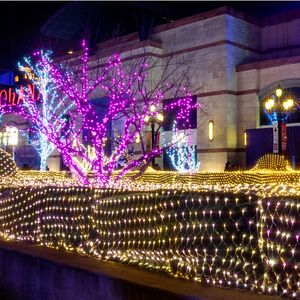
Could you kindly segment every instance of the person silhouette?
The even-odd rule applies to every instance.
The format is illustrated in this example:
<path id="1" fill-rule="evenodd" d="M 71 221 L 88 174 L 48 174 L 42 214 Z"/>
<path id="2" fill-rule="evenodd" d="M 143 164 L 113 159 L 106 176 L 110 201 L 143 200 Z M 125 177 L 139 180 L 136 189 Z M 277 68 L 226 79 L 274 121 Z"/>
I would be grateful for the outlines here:
<path id="1" fill-rule="evenodd" d="M 232 163 L 228 162 L 225 164 L 225 168 L 224 171 L 231 171 L 231 164 Z"/>

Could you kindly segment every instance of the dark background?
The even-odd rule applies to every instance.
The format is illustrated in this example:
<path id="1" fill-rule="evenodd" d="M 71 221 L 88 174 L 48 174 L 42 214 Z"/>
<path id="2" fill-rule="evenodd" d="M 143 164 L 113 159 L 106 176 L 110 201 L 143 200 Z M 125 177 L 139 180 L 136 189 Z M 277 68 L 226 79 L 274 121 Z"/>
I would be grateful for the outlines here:
<path id="1" fill-rule="evenodd" d="M 54 14 L 58 9 L 64 5 L 64 2 L 17 2 L 0 2 L 0 9 L 1 13 L 0 24 L 0 35 L 1 39 L 0 46 L 0 69 L 12 69 L 16 67 L 17 62 L 23 55 L 30 54 L 32 50 L 40 47 L 40 28 L 50 16 Z"/>
<path id="2" fill-rule="evenodd" d="M 300 2 L 247 2 L 243 1 L 223 2 L 196 1 L 192 2 L 185 1 L 127 2 L 107 1 L 91 2 L 48 2 L 44 1 L 36 2 L 15 1 L 11 2 L 0 2 L 1 17 L 0 22 L 0 71 L 4 69 L 14 69 L 22 56 L 30 54 L 37 48 L 52 48 L 60 55 L 70 49 L 74 49 L 83 36 L 87 37 L 92 46 L 101 41 L 116 36 L 138 31 L 141 39 L 147 39 L 151 33 L 151 28 L 156 25 L 171 22 L 178 19 L 222 6 L 227 5 L 259 18 L 294 9 L 300 8 Z"/>

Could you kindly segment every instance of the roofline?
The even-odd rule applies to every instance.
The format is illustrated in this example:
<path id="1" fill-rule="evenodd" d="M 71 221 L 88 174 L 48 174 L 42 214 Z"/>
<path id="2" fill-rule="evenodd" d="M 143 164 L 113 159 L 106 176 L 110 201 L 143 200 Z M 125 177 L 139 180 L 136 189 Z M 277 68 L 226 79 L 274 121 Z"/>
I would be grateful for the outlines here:
<path id="1" fill-rule="evenodd" d="M 175 28 L 186 25 L 191 24 L 203 20 L 222 15 L 228 14 L 243 20 L 250 23 L 258 25 L 259 20 L 244 13 L 232 8 L 228 6 L 224 6 L 204 12 L 199 13 L 195 15 L 180 19 L 177 20 L 171 23 L 162 24 L 154 27 L 153 33 L 155 34 Z M 101 48 L 107 50 L 111 48 L 120 48 L 122 43 L 124 44 L 139 40 L 138 32 L 134 32 L 123 36 L 118 37 L 105 41 L 101 42 L 96 45 L 99 50 Z M 161 43 L 153 40 L 148 40 L 147 46 L 151 46 L 155 47 L 160 48 L 162 47 Z M 75 58 L 81 54 L 81 50 L 77 50 L 74 54 L 70 56 L 66 55 L 62 56 L 62 60 L 69 58 Z M 146 46 L 143 43 L 139 46 Z"/>
<path id="2" fill-rule="evenodd" d="M 156 34 L 165 31 L 211 18 L 223 15 L 229 15 L 249 23 L 252 24 L 263 27 L 263 26 L 274 25 L 280 23 L 289 21 L 296 18 L 300 18 L 300 9 L 295 10 L 281 13 L 268 17 L 261 19 L 254 17 L 240 11 L 229 6 L 223 6 L 207 11 L 203 12 L 187 17 L 177 20 L 171 23 L 167 23 L 155 26 L 153 29 L 153 34 Z M 111 40 L 104 41 L 97 44 L 98 49 L 101 48 L 105 49 L 114 48 L 120 48 L 122 43 L 124 44 L 139 40 L 138 32 L 134 32 L 126 35 L 110 39 Z M 154 47 L 161 48 L 161 44 L 151 39 L 148 45 Z M 80 50 L 68 57 L 74 58 L 80 54 Z M 56 15 L 65 7 L 64 5 Z M 241 66 L 237 69 L 244 69 Z"/>
<path id="3" fill-rule="evenodd" d="M 275 25 L 284 22 L 290 21 L 297 18 L 300 18 L 300 9 L 295 9 L 291 11 L 284 12 L 260 19 L 256 18 L 229 6 L 224 6 L 183 18 L 177 20 L 171 23 L 166 23 L 158 25 L 153 28 L 153 34 L 155 34 L 172 29 L 197 22 L 203 20 L 215 17 L 222 15 L 229 15 L 249 23 L 262 27 L 270 25 Z M 127 43 L 139 39 L 138 33 L 134 32 L 129 34 L 98 43 L 97 46 L 101 45 L 101 47 L 109 48 L 113 47 L 118 43 Z M 41 31 L 58 15 L 69 5 L 69 6 L 73 5 L 73 2 L 67 4 L 60 8 L 58 12 L 50 18 L 42 28 Z"/>
<path id="4" fill-rule="evenodd" d="M 171 23 L 168 23 L 160 25 L 154 27 L 153 33 L 157 33 L 168 30 L 200 21 L 225 14 L 238 18 L 245 21 L 256 25 L 260 25 L 260 21 L 256 18 L 246 14 L 231 7 L 227 6 L 223 6 L 218 8 L 204 12 L 199 13 L 195 15 L 183 18 L 175 21 Z"/>
<path id="5" fill-rule="evenodd" d="M 186 25 L 191 24 L 203 20 L 222 15 L 227 14 L 236 17 L 245 21 L 252 24 L 259 25 L 260 21 L 256 18 L 239 11 L 228 6 L 223 6 L 218 8 L 204 12 L 199 13 L 195 15 L 179 19 L 171 23 L 167 23 L 155 26 L 153 30 L 153 34 L 155 34 L 175 28 Z M 127 43 L 139 39 L 138 33 L 134 32 L 127 35 L 122 36 L 98 43 L 97 46 L 101 45 L 101 47 L 106 48 L 114 47 L 118 43 Z"/>
<path id="6" fill-rule="evenodd" d="M 238 18 L 246 22 L 262 27 L 276 25 L 282 23 L 288 22 L 294 19 L 300 19 L 300 8 L 294 9 L 290 11 L 283 12 L 259 19 L 255 17 L 240 11 L 229 6 L 223 6 L 221 7 L 204 12 L 199 13 L 195 15 L 179 19 L 171 23 L 167 23 L 159 25 L 154 27 L 153 33 L 157 33 L 175 28 L 186 25 L 196 22 L 214 17 L 225 14 Z"/>

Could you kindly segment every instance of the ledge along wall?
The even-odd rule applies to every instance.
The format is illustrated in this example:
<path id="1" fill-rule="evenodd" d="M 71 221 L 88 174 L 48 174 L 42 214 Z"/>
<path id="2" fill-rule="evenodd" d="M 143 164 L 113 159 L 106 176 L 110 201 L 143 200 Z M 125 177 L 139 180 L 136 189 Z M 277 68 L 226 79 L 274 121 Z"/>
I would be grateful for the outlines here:
<path id="1" fill-rule="evenodd" d="M 101 261 L 95 258 L 80 256 L 76 254 L 64 252 L 57 253 L 57 250 L 26 243 L 0 240 L 0 264 L 1 268 L 0 279 L 0 300 L 81 300 L 85 299 L 92 300 L 151 300 L 155 299 L 168 300 L 201 300 L 205 299 L 212 300 L 279 300 L 280 298 L 272 296 L 260 295 L 239 289 L 229 289 L 215 286 L 212 292 L 211 285 L 202 285 L 197 282 L 172 278 L 156 272 L 149 272 L 136 268 L 114 263 Z"/>
<path id="2" fill-rule="evenodd" d="M 142 299 L 147 300 L 159 299 L 166 300 L 191 300 L 196 298 L 183 295 L 178 295 L 160 288 L 150 287 L 136 280 L 136 282 L 131 282 L 134 277 L 130 274 L 133 270 L 124 270 L 127 278 L 123 279 L 118 278 L 118 273 L 120 270 L 113 269 L 107 274 L 109 268 L 97 267 L 97 261 L 93 260 L 93 268 L 86 262 L 87 258 L 79 257 L 67 257 L 71 254 L 63 255 L 59 253 L 54 254 L 50 252 L 44 249 L 30 249 L 29 254 L 24 253 L 24 247 L 28 252 L 28 247 L 22 243 L 12 246 L 0 240 L 0 300 L 81 300 L 85 299 L 92 300 L 125 300 L 129 299 L 134 300 L 138 300 Z M 71 264 L 76 261 L 81 268 L 75 266 Z M 152 282 L 151 276 L 144 281 Z M 146 274 L 139 274 L 142 279 Z M 42 258 L 39 251 L 43 251 Z M 165 278 L 159 278 L 161 281 Z"/>

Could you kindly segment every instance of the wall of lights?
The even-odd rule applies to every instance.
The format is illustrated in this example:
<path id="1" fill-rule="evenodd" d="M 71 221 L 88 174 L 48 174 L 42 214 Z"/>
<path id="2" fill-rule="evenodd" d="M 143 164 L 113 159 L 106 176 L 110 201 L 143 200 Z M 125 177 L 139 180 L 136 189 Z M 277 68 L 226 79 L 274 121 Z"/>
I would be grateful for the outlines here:
<path id="1" fill-rule="evenodd" d="M 284 171 L 293 171 L 293 170 L 288 160 L 285 159 L 284 155 L 272 154 L 266 154 L 259 158 L 256 164 L 253 168 L 253 170 L 265 170 Z"/>
<path id="2" fill-rule="evenodd" d="M 10 177 L 14 177 L 17 173 L 17 167 L 11 155 L 5 151 L 4 152 L 1 148 L 0 150 L 0 178 L 3 177 L 9 176 Z"/>
<path id="3" fill-rule="evenodd" d="M 106 189 L 70 186 L 32 185 L 13 186 L 9 189 L 0 187 L 0 233 L 3 238 L 34 242 L 58 249 L 63 249 L 122 263 L 134 264 L 140 267 L 165 272 L 173 276 L 189 279 L 210 284 L 241 288 L 276 295 L 286 295 L 299 298 L 299 227 L 298 222 L 300 206 L 300 188 L 293 185 L 272 186 L 254 185 L 239 185 L 199 186 L 184 185 L 180 187 L 163 185 L 140 185 Z"/>
<path id="4" fill-rule="evenodd" d="M 182 173 L 170 171 L 157 171 L 153 170 L 141 174 L 138 172 L 130 172 L 123 177 L 130 179 L 131 178 L 142 183 L 155 183 L 157 182 L 167 184 L 186 184 L 195 185 L 208 184 L 212 185 L 225 184 L 266 184 L 283 183 L 281 184 L 289 183 L 298 184 L 300 181 L 300 171 L 296 171 L 292 169 L 288 161 L 282 155 L 272 154 L 266 154 L 258 160 L 253 169 L 245 171 L 215 172 L 198 172 L 190 174 L 188 173 Z"/>
<path id="5" fill-rule="evenodd" d="M 132 264 L 147 269 L 161 271 L 173 276 L 210 284 L 241 288 L 273 295 L 288 296 L 294 298 L 300 298 L 300 236 L 299 232 L 300 204 L 300 172 L 282 170 L 289 168 L 281 156 L 267 155 L 258 162 L 256 171 L 240 172 L 223 172 L 223 182 L 218 173 L 203 173 L 207 177 L 197 184 L 193 179 L 197 175 L 179 174 L 181 179 L 175 182 L 168 172 L 145 172 L 139 181 L 123 180 L 114 186 L 105 188 L 81 186 L 66 173 L 58 172 L 18 171 L 9 154 L 2 151 L 0 157 L 1 172 L 0 181 L 0 234 L 1 238 L 33 242 L 50 247 L 72 251 L 106 260 Z M 255 174 L 268 174 L 274 183 L 243 183 L 244 178 L 254 179 Z M 280 171 L 258 171 L 268 167 L 278 168 L 278 164 L 282 166 Z M 239 184 L 231 184 L 231 173 L 241 180 Z M 294 183 L 288 185 L 287 180 L 278 181 L 280 177 L 293 178 Z M 204 184 L 210 178 L 220 180 L 218 184 Z M 158 181 L 158 176 L 165 175 L 164 180 Z"/>

